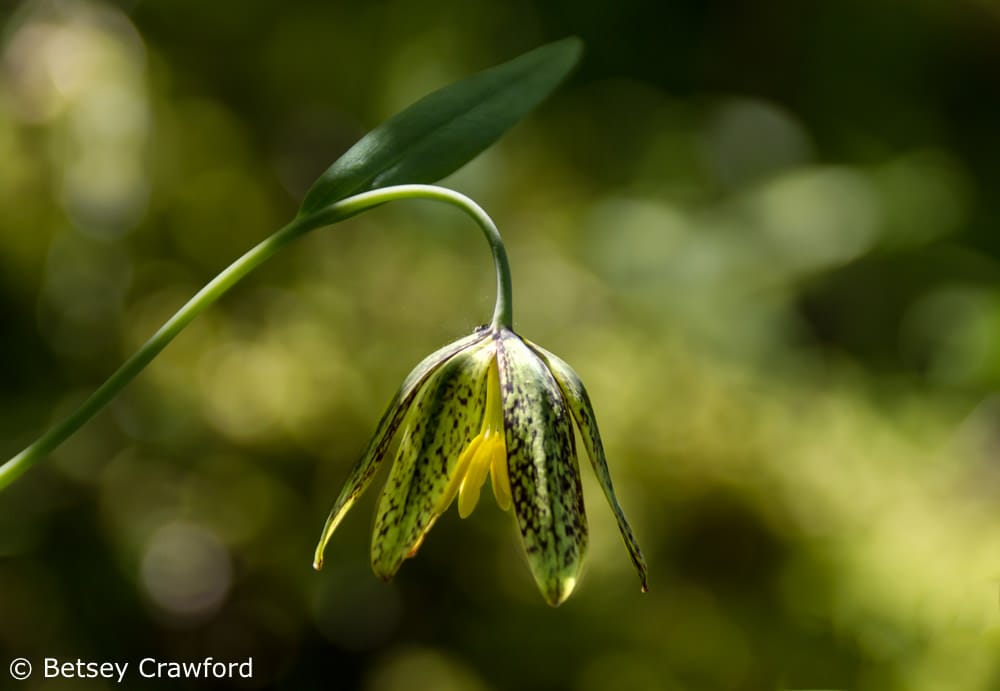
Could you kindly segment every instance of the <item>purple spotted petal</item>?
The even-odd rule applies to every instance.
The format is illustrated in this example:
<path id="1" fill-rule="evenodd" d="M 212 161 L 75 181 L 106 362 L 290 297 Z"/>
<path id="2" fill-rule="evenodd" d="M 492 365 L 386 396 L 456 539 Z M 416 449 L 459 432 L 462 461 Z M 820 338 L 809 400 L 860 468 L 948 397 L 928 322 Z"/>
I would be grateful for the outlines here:
<path id="1" fill-rule="evenodd" d="M 371 552 L 373 571 L 386 581 L 396 573 L 404 559 L 413 556 L 438 515 L 441 500 L 449 484 L 460 454 L 478 432 L 485 405 L 487 372 L 493 357 L 493 344 L 485 340 L 452 357 L 439 367 L 422 387 L 406 417 L 404 434 L 377 509 Z"/>
<path id="2" fill-rule="evenodd" d="M 594 412 L 587 392 L 580 378 L 570 366 L 558 357 L 533 343 L 528 342 L 531 349 L 541 357 L 555 377 L 574 416 L 593 468 L 607 500 L 613 510 L 621 534 L 633 563 L 638 573 L 643 592 L 647 591 L 647 569 L 644 557 L 615 494 Z"/>
<path id="3" fill-rule="evenodd" d="M 514 333 L 505 330 L 497 334 L 497 358 L 502 398 L 510 483 L 515 514 L 530 567 L 537 584 L 548 603 L 555 607 L 567 598 L 578 580 L 587 540 L 587 527 L 570 413 L 558 384 L 543 361 Z"/>
<path id="4" fill-rule="evenodd" d="M 381 463 L 394 435 L 421 387 L 435 370 L 457 354 L 482 341 L 489 335 L 489 331 L 481 328 L 469 336 L 454 342 L 434 352 L 418 364 L 407 377 L 387 407 L 365 451 L 350 472 L 344 485 L 331 510 L 315 552 L 314 569 L 322 568 L 324 549 L 332 534 L 347 512 L 368 486 Z"/>

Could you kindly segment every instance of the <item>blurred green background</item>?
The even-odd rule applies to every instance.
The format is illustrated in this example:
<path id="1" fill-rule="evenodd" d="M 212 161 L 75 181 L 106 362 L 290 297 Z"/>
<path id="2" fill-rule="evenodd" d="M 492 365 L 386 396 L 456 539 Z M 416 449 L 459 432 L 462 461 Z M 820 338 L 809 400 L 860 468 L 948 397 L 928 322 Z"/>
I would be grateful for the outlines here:
<path id="1" fill-rule="evenodd" d="M 498 221 L 512 258 L 517 330 L 572 363 L 591 390 L 619 494 L 650 564 L 650 592 L 643 595 L 588 465 L 583 466 L 591 539 L 583 580 L 570 600 L 556 611 L 546 607 L 529 577 L 512 520 L 489 499 L 465 522 L 450 511 L 389 586 L 370 574 L 368 550 L 376 485 L 334 535 L 322 574 L 310 569 L 312 550 L 332 500 L 398 384 L 419 358 L 489 318 L 494 286 L 488 251 L 473 223 L 454 210 L 422 201 L 393 204 L 300 240 L 198 320 L 110 407 L 49 459 L 0 496 L 0 689 L 12 657 L 111 660 L 256 659 L 250 688 L 450 691 L 522 689 L 1000 689 L 1000 14 L 993 0 L 674 2 L 300 2 L 38 0 L 3 4 L 0 71 L 0 452 L 9 457 L 75 406 L 200 286 L 239 254 L 288 220 L 313 179 L 366 130 L 434 88 L 569 33 L 586 40 L 586 60 L 568 84 L 492 149 L 446 182 L 478 200 Z M 37 676 L 15 688 L 112 689 L 113 682 L 46 682 Z M 163 683 L 149 688 L 210 688 L 212 683 Z"/>

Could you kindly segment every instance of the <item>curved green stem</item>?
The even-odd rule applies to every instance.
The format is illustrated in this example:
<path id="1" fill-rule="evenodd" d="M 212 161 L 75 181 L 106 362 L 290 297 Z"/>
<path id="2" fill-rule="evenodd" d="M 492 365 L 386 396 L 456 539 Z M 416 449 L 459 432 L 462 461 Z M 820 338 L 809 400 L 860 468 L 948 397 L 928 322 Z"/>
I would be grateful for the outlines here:
<path id="1" fill-rule="evenodd" d="M 489 216 L 475 201 L 456 191 L 433 185 L 411 184 L 383 188 L 356 195 L 309 215 L 308 219 L 319 219 L 322 224 L 331 224 L 370 208 L 389 201 L 420 198 L 441 201 L 458 207 L 470 215 L 480 227 L 491 249 L 497 280 L 497 296 L 491 325 L 496 328 L 512 328 L 512 285 L 509 262 L 503 242 L 497 227 Z"/>
<path id="2" fill-rule="evenodd" d="M 316 228 L 338 222 L 389 201 L 420 198 L 442 201 L 459 207 L 474 218 L 484 233 L 492 251 L 497 275 L 498 294 L 492 323 L 496 327 L 511 327 L 511 285 L 509 265 L 504 247 L 497 228 L 485 211 L 469 198 L 449 189 L 428 185 L 400 185 L 365 192 L 343 200 L 308 215 L 298 217 L 244 254 L 207 284 L 176 312 L 152 337 L 115 372 L 73 413 L 0 467 L 0 490 L 6 487 L 60 445 L 105 406 L 167 346 L 186 326 L 243 278 L 293 240 Z"/>

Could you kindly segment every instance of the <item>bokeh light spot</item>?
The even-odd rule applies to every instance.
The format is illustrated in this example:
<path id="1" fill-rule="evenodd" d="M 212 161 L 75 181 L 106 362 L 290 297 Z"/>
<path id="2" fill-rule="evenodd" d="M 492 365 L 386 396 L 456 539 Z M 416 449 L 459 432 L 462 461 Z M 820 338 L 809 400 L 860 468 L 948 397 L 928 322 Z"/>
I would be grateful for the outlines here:
<path id="1" fill-rule="evenodd" d="M 141 578 L 143 587 L 150 598 L 162 611 L 181 620 L 200 619 L 217 611 L 224 601 L 232 582 L 232 568 L 227 550 L 214 534 L 197 525 L 183 522 L 175 522 L 163 526 L 153 534 L 147 542 L 141 564 Z"/>

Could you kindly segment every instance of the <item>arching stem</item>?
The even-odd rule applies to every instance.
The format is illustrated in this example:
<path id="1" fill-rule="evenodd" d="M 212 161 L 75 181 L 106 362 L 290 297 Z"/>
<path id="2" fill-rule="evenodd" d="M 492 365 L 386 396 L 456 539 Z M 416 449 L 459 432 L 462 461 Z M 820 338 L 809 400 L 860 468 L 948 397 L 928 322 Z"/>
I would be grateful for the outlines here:
<path id="1" fill-rule="evenodd" d="M 316 228 L 333 224 L 387 202 L 406 199 L 427 199 L 441 201 L 456 206 L 472 216 L 483 232 L 491 248 L 497 277 L 497 297 L 492 323 L 495 328 L 503 327 L 510 328 L 512 324 L 511 298 L 512 294 L 509 265 L 505 249 L 495 224 L 480 206 L 468 197 L 452 190 L 430 185 L 400 185 L 373 190 L 350 197 L 308 215 L 298 217 L 244 254 L 202 288 L 186 303 L 134 354 L 97 389 L 78 409 L 0 467 L 0 491 L 59 446 L 103 408 L 165 348 L 184 328 L 243 278 L 293 240 Z"/>

